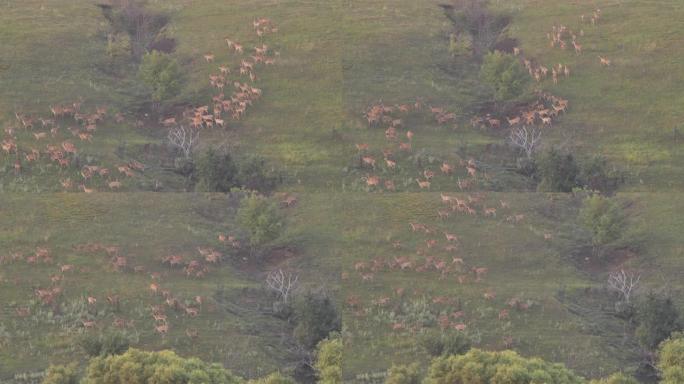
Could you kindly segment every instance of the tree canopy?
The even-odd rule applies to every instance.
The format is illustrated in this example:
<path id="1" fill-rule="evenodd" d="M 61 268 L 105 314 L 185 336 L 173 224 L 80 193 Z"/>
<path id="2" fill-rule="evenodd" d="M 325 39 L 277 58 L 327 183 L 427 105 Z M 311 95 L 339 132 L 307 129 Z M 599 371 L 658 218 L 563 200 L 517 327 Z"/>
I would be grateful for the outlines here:
<path id="1" fill-rule="evenodd" d="M 675 384 L 684 383 L 684 333 L 676 332 L 670 336 L 670 338 L 661 343 L 658 355 L 658 361 L 657 368 L 659 369 L 662 380 L 660 384 Z"/>
<path id="2" fill-rule="evenodd" d="M 585 380 L 578 376 L 561 364 L 550 363 L 538 358 L 525 358 L 512 351 L 490 352 L 477 349 L 473 349 L 463 355 L 439 357 L 433 360 L 429 368 L 427 377 L 424 381 L 425 384 L 467 384 L 476 383 L 499 384 L 542 384 L 546 383 L 563 384 L 582 384 Z"/>
<path id="3" fill-rule="evenodd" d="M 212 364 L 206 363 L 196 358 L 183 358 L 170 351 L 148 352 L 130 348 L 126 353 L 119 355 L 113 355 L 93 358 L 87 367 L 85 376 L 81 382 L 83 384 L 118 384 L 122 383 L 133 384 L 233 384 L 242 383 L 241 379 L 225 369 L 219 364 Z"/>
<path id="4" fill-rule="evenodd" d="M 237 214 L 238 223 L 249 233 L 251 246 L 260 246 L 276 239 L 280 234 L 284 225 L 284 220 L 276 204 L 268 198 L 257 194 L 254 194 L 243 199 Z"/>
<path id="5" fill-rule="evenodd" d="M 314 365 L 320 384 L 340 384 L 342 381 L 342 338 L 335 334 L 319 342 L 317 347 L 316 360 Z"/>
<path id="6" fill-rule="evenodd" d="M 151 89 L 152 95 L 152 99 L 156 102 L 162 102 L 167 100 L 176 95 L 180 90 L 182 82 L 182 73 L 177 61 L 168 55 L 158 51 L 152 51 L 144 55 L 139 70 L 139 75 L 142 81 Z"/>
<path id="7" fill-rule="evenodd" d="M 519 98 L 525 95 L 529 89 L 530 79 L 528 74 L 515 56 L 497 51 L 486 54 L 480 71 L 480 75 L 484 81 L 492 87 L 494 91 L 494 97 L 496 101 L 505 102 L 509 102 Z"/>

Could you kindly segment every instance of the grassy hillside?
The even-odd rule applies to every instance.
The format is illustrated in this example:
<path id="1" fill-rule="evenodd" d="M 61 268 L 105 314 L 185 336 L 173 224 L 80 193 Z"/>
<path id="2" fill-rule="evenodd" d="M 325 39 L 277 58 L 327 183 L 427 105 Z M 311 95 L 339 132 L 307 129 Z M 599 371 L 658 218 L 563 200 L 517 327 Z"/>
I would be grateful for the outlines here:
<path id="1" fill-rule="evenodd" d="M 556 85 L 548 78 L 534 86 L 570 101 L 568 110 L 544 130 L 544 146 L 561 145 L 581 159 L 599 153 L 627 175 L 616 196 L 628 207 L 633 239 L 639 239 L 640 250 L 611 265 L 584 264 L 568 257 L 578 202 L 573 196 L 536 193 L 534 182 L 514 171 L 517 154 L 506 142 L 507 129 L 476 129 L 469 122 L 489 93 L 478 77 L 478 61 L 453 59 L 448 48 L 452 26 L 437 0 L 229 1 L 148 0 L 147 9 L 169 17 L 159 36 L 175 40 L 174 56 L 186 74 L 182 89 L 159 111 L 153 109 L 137 75 L 137 58 L 117 64 L 107 55 L 108 23 L 99 7 L 87 0 L 26 0 L 0 5 L 0 138 L 15 142 L 18 150 L 0 151 L 0 359 L 0 379 L 85 355 L 75 343 L 84 333 L 113 329 L 116 318 L 132 322 L 126 332 L 141 349 L 172 349 L 224 364 L 250 378 L 295 364 L 290 325 L 269 315 L 271 301 L 262 289 L 265 272 L 284 263 L 298 271 L 306 285 L 327 287 L 338 294 L 344 320 L 345 378 L 382 371 L 395 362 L 429 358 L 418 341 L 423 333 L 440 328 L 440 315 L 450 315 L 448 332 L 465 332 L 483 348 L 510 349 L 564 363 L 586 376 L 596 377 L 637 364 L 639 357 L 623 321 L 606 314 L 606 272 L 624 265 L 641 270 L 644 286 L 680 293 L 682 201 L 684 163 L 681 90 L 684 80 L 684 47 L 677 32 L 684 10 L 681 1 L 617 1 L 571 2 L 556 0 L 490 1 L 492 8 L 512 15 L 508 35 L 518 41 L 522 57 L 549 67 L 562 63 L 571 69 Z M 262 95 L 239 121 L 226 118 L 227 126 L 202 129 L 199 152 L 208 146 L 228 149 L 236 158 L 258 153 L 285 176 L 276 192 L 295 193 L 300 202 L 286 211 L 289 227 L 265 265 L 241 264 L 240 252 L 217 242 L 218 233 L 240 232 L 233 220 L 237 196 L 186 193 L 185 179 L 173 170 L 175 160 L 159 118 L 178 117 L 184 108 L 209 105 L 217 92 L 208 81 L 221 64 L 231 67 L 226 94 L 235 80 L 261 89 Z M 152 273 L 160 273 L 159 284 L 190 304 L 196 295 L 206 299 L 197 318 L 171 310 L 169 334 L 162 337 L 155 332 L 150 306 L 163 303 L 149 288 Z M 215 247 L 239 260 L 213 266 L 205 278 L 193 278 L 160 262 L 172 253 L 198 258 L 197 246 Z M 80 102 L 83 114 L 107 107 L 91 138 L 80 138 L 69 130 L 79 125 L 71 117 L 57 120 L 55 133 L 38 120 L 52 118 L 50 107 Z M 486 191 L 473 216 L 453 212 L 440 219 L 440 192 L 466 199 Z M 550 46 L 546 34 L 561 23 L 574 32 L 583 47 L 582 55 Z M 257 66 L 255 82 L 238 73 L 239 63 L 265 43 L 276 63 Z M 370 127 L 366 115 L 374 105 L 394 108 L 390 114 L 397 123 L 396 139 L 386 139 L 388 123 Z M 59 147 L 68 140 L 78 152 L 64 168 L 49 159 L 49 146 Z M 36 295 L 36 289 L 61 286 L 57 318 Z M 85 244 L 117 245 L 130 265 L 118 272 L 107 252 Z M 278 33 L 258 37 L 251 23 L 264 16 L 278 25 Z M 107 168 L 110 174 L 82 179 L 84 165 Z M 454 113 L 455 120 L 439 124 L 431 107 Z M 31 262 L 37 248 L 47 248 L 51 263 Z M 244 56 L 227 49 L 225 37 L 245 45 Z M 427 235 L 410 231 L 409 223 L 423 223 L 435 231 Z M 60 281 L 51 281 L 63 265 L 74 265 Z M 530 307 L 521 311 L 506 304 L 515 297 Z M 14 114 L 34 119 L 33 127 L 25 129 Z M 118 166 L 145 165 L 126 177 Z M 595 26 L 587 18 L 599 7 L 602 17 Z M 106 303 L 110 295 L 120 296 L 119 310 Z M 442 261 L 451 267 L 444 275 L 433 264 Z M 488 268 L 478 282 L 472 268 Z M 419 270 L 428 255 L 434 257 L 431 267 Z M 82 321 L 95 321 L 94 330 L 85 330 Z M 429 189 L 418 186 L 432 172 Z M 468 175 L 468 160 L 477 165 L 474 175 Z M 610 67 L 602 66 L 598 55 L 612 60 Z M 81 183 L 97 193 L 79 193 Z M 484 216 L 485 208 L 497 208 L 496 215 Z M 396 258 L 409 265 L 389 268 Z M 211 64 L 202 57 L 210 52 L 216 56 Z M 123 183 L 118 190 L 108 186 L 113 180 Z M 449 243 L 444 232 L 459 236 Z M 372 259 L 383 265 L 372 272 Z M 87 305 L 88 295 L 98 303 Z"/>

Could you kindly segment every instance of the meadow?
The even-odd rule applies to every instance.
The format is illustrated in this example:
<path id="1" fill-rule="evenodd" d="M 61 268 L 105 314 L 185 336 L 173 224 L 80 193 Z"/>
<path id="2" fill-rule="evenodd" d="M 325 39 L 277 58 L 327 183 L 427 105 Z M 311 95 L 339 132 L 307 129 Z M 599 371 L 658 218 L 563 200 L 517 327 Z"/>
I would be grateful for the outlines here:
<path id="1" fill-rule="evenodd" d="M 607 272 L 622 267 L 641 270 L 644 287 L 669 289 L 683 306 L 679 280 L 682 270 L 681 214 L 684 165 L 681 91 L 684 81 L 684 46 L 677 32 L 684 5 L 674 0 L 656 2 L 597 0 L 590 3 L 528 0 L 490 1 L 491 8 L 511 13 L 508 36 L 517 39 L 523 57 L 547 66 L 568 65 L 571 73 L 555 84 L 548 77 L 534 86 L 570 101 L 568 110 L 544 130 L 544 146 L 559 145 L 581 158 L 600 153 L 627 176 L 616 195 L 628 208 L 631 233 L 640 243 L 639 252 L 610 265 L 585 265 L 567 256 L 579 200 L 572 194 L 537 194 L 534 183 L 514 170 L 517 152 L 506 144 L 506 130 L 474 128 L 470 121 L 486 92 L 478 77 L 478 65 L 454 59 L 448 49 L 452 26 L 437 0 L 229 1 L 147 0 L 147 7 L 170 17 L 161 34 L 176 41 L 174 55 L 187 77 L 162 117 L 147 109 L 133 63 L 114 63 L 107 55 L 107 24 L 101 9 L 88 0 L 27 0 L 0 2 L 0 124 L 3 140 L 14 135 L 19 151 L 0 151 L 0 379 L 45 369 L 48 364 L 86 358 L 75 342 L 85 333 L 115 329 L 117 318 L 132 322 L 124 330 L 140 348 L 172 350 L 218 362 L 249 378 L 296 364 L 290 325 L 269 313 L 272 300 L 262 287 L 266 271 L 282 265 L 297 271 L 305 285 L 334 291 L 343 314 L 345 345 L 344 377 L 352 382 L 387 369 L 392 363 L 429 359 L 417 340 L 427 331 L 464 332 L 485 349 L 510 349 L 564 363 L 587 377 L 599 377 L 622 368 L 635 369 L 641 357 L 629 337 L 629 324 L 606 314 L 605 283 Z M 225 63 L 236 71 L 242 58 L 226 46 L 225 37 L 242 43 L 248 51 L 263 43 L 277 54 L 274 65 L 260 67 L 253 85 L 264 92 L 241 119 L 202 131 L 198 152 L 210 147 L 226 149 L 237 158 L 257 153 L 284 176 L 275 193 L 295 193 L 299 202 L 286 210 L 288 230 L 274 245 L 274 259 L 258 265 L 240 263 L 240 252 L 216 240 L 220 233 L 240 232 L 234 221 L 237 196 L 188 192 L 184 178 L 173 171 L 174 157 L 160 121 L 189 106 L 208 105 L 215 94 L 207 78 Z M 76 124 L 72 119 L 59 119 L 56 134 L 36 121 L 31 129 L 23 129 L 15 114 L 49 119 L 51 106 L 77 102 L 88 113 L 107 107 L 90 139 L 81 139 L 68 131 Z M 195 295 L 205 298 L 198 317 L 171 310 L 169 333 L 162 338 L 155 330 L 149 307 L 163 303 L 150 289 L 153 273 L 160 273 L 159 284 L 192 307 Z M 197 246 L 218 248 L 227 258 L 199 279 L 160 262 L 172 253 L 197 258 Z M 581 32 L 582 54 L 550 46 L 546 35 L 559 23 Z M 61 265 L 73 265 L 59 284 L 62 316 L 55 318 L 34 292 L 52 285 Z M 392 106 L 397 124 L 397 140 L 387 140 L 386 125 L 370 126 L 366 117 L 372 105 Z M 441 192 L 449 196 L 481 198 L 474 215 L 452 212 L 440 218 Z M 79 160 L 63 168 L 50 161 L 43 148 L 66 141 L 76 144 Z M 130 265 L 118 269 L 104 249 L 83 247 L 90 243 L 117 246 Z M 263 17 L 273 20 L 279 32 L 262 37 L 255 36 L 252 20 Z M 82 165 L 107 168 L 110 174 L 82 180 Z M 26 261 L 39 248 L 49 249 L 50 263 Z M 448 123 L 440 123 L 430 108 L 442 108 L 456 117 Z M 580 19 L 599 7 L 603 18 L 595 25 Z M 409 223 L 421 223 L 434 230 L 430 235 L 410 231 Z M 425 248 L 435 249 L 430 266 L 416 270 L 430 253 Z M 116 168 L 144 165 L 128 177 Z M 34 149 L 42 153 L 36 161 L 22 158 Z M 120 298 L 120 307 L 106 304 L 112 294 Z M 450 265 L 447 274 L 433 265 L 442 261 Z M 611 58 L 611 66 L 602 66 L 598 56 Z M 446 241 L 444 232 L 457 235 L 458 241 Z M 95 321 L 94 330 L 83 327 L 83 321 Z M 211 64 L 202 56 L 210 52 L 216 56 Z M 81 183 L 95 193 L 79 193 Z M 431 180 L 426 189 L 416 180 Z M 472 268 L 487 268 L 481 277 Z M 234 73 L 230 79 L 249 81 Z M 470 161 L 478 168 L 469 175 Z M 364 155 L 378 164 L 364 163 Z"/>

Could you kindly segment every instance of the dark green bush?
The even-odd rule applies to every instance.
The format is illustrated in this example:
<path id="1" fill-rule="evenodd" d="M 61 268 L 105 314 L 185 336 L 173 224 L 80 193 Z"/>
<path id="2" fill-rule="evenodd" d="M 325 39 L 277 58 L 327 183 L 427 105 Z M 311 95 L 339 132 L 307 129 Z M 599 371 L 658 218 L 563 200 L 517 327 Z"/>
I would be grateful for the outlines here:
<path id="1" fill-rule="evenodd" d="M 420 339 L 420 344 L 431 356 L 454 355 L 458 355 L 466 353 L 471 347 L 471 343 L 468 337 L 462 332 L 455 333 L 455 332 L 444 333 L 436 331 L 432 331 L 423 335 Z"/>
<path id="2" fill-rule="evenodd" d="M 213 149 L 208 149 L 201 154 L 195 164 L 197 181 L 196 190 L 203 192 L 222 192 L 227 193 L 234 187 L 239 187 L 239 182 L 237 176 L 238 173 L 237 168 L 230 154 L 226 153 L 220 153 Z"/>
<path id="3" fill-rule="evenodd" d="M 294 316 L 297 325 L 294 330 L 294 338 L 303 346 L 310 349 L 314 348 L 319 342 L 327 337 L 332 332 L 341 331 L 341 319 L 333 299 L 323 292 L 314 292 L 310 291 L 301 295 L 295 300 L 294 309 Z"/>

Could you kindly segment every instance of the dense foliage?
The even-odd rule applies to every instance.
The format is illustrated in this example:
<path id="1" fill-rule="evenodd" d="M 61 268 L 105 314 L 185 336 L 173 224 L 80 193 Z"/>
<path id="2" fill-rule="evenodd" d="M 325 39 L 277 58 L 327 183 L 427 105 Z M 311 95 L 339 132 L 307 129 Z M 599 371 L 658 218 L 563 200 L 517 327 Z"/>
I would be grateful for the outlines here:
<path id="1" fill-rule="evenodd" d="M 385 384 L 420 384 L 421 380 L 420 368 L 418 363 L 413 363 L 409 365 L 394 365 L 389 369 Z"/>
<path id="2" fill-rule="evenodd" d="M 68 365 L 51 365 L 48 369 L 45 377 L 41 384 L 78 384 L 77 364 L 73 363 Z"/>
<path id="3" fill-rule="evenodd" d="M 297 325 L 294 331 L 294 335 L 297 341 L 302 345 L 308 348 L 314 348 L 319 342 L 327 337 L 330 333 L 341 330 L 341 319 L 334 302 L 326 293 L 309 291 L 299 296 L 295 302 L 294 314 Z"/>
<path id="4" fill-rule="evenodd" d="M 464 354 L 470 349 L 471 343 L 468 337 L 462 332 L 450 332 L 446 333 L 440 332 L 429 332 L 422 336 L 420 340 L 420 343 L 431 356 L 454 355 Z"/>
<path id="5" fill-rule="evenodd" d="M 679 312 L 670 296 L 653 292 L 649 292 L 638 301 L 636 313 L 636 318 L 639 325 L 636 330 L 636 335 L 639 342 L 646 349 L 653 350 L 664 340 L 668 338 L 672 333 L 681 329 L 681 325 L 679 317 Z"/>
<path id="6" fill-rule="evenodd" d="M 615 373 L 606 378 L 598 380 L 592 380 L 589 384 L 638 384 L 638 382 L 633 378 L 623 373 Z"/>
<path id="7" fill-rule="evenodd" d="M 510 102 L 525 96 L 529 90 L 530 78 L 528 74 L 515 56 L 498 51 L 494 51 L 486 55 L 480 71 L 480 75 L 486 84 L 492 87 L 495 100 L 499 102 Z"/>
<path id="8" fill-rule="evenodd" d="M 684 383 L 684 333 L 677 332 L 671 335 L 671 337 L 665 341 L 661 343 L 658 358 L 658 366 L 662 379 L 661 384 L 675 384 Z"/>
<path id="9" fill-rule="evenodd" d="M 180 357 L 171 351 L 149 352 L 131 349 L 124 354 L 101 357 L 97 357 L 91 360 L 87 368 L 82 384 L 108 384 L 131 383 L 180 384 L 224 384 L 239 383 L 243 381 L 218 364 L 209 364 L 195 358 L 187 359 Z"/>
<path id="10" fill-rule="evenodd" d="M 584 380 L 560 364 L 550 363 L 538 358 L 525 358 L 512 351 L 494 352 L 486 352 L 478 349 L 474 349 L 463 355 L 439 357 L 433 360 L 429 368 L 427 377 L 424 381 L 425 384 L 466 384 L 477 383 L 500 384 L 541 384 L 545 383 L 564 384 L 582 384 Z"/>
<path id="11" fill-rule="evenodd" d="M 284 227 L 284 219 L 277 205 L 272 200 L 257 194 L 254 194 L 242 200 L 237 214 L 237 221 L 244 230 L 248 232 L 251 245 L 255 247 L 261 246 L 278 238 Z"/>
<path id="12" fill-rule="evenodd" d="M 195 189 L 204 192 L 229 192 L 233 187 L 237 187 L 239 184 L 237 177 L 238 170 L 230 154 L 228 153 L 221 153 L 211 148 L 200 154 L 196 167 L 196 171 L 198 182 Z"/>
<path id="13" fill-rule="evenodd" d="M 596 255 L 600 254 L 605 246 L 619 239 L 623 234 L 626 224 L 626 219 L 621 207 L 618 202 L 611 198 L 608 198 L 598 194 L 594 194 L 584 199 L 580 213 L 580 219 L 584 227 L 590 232 L 592 244 Z"/>
<path id="14" fill-rule="evenodd" d="M 577 179 L 579 172 L 579 168 L 572 154 L 565 154 L 553 147 L 539 155 L 536 163 L 540 179 L 539 190 L 545 192 L 571 192 L 577 185 Z"/>
<path id="15" fill-rule="evenodd" d="M 339 334 L 334 334 L 329 337 L 319 342 L 317 347 L 316 360 L 314 365 L 317 375 L 319 384 L 340 384 L 342 381 L 342 348 L 343 350 L 342 340 Z"/>
<path id="16" fill-rule="evenodd" d="M 151 92 L 152 98 L 155 102 L 161 102 L 166 101 L 176 95 L 180 91 L 183 77 L 182 71 L 177 61 L 168 55 L 157 51 L 152 51 L 143 56 L 139 69 L 139 75 L 144 84 L 148 86 Z"/>

